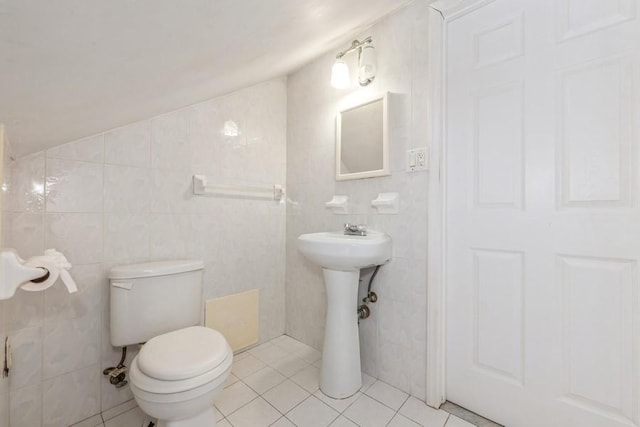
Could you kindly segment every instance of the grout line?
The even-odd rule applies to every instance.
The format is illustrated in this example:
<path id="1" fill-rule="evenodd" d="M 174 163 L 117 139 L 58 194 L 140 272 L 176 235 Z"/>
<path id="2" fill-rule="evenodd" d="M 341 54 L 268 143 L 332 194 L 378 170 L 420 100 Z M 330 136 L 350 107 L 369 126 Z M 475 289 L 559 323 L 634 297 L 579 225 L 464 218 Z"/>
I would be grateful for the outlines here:
<path id="1" fill-rule="evenodd" d="M 224 415 L 224 418 L 226 418 L 232 415 L 237 412 L 241 409 L 243 408 L 260 397 L 262 396 L 258 395 L 252 399 L 241 406 L 228 414 L 228 415 Z M 222 413 L 221 410 L 220 412 Z"/>
<path id="2" fill-rule="evenodd" d="M 278 421 L 281 417 L 286 416 L 276 408 L 266 399 L 260 395 L 259 394 L 259 398 L 262 398 L 263 402 L 264 401 L 276 411 L 280 416 L 274 423 Z"/>

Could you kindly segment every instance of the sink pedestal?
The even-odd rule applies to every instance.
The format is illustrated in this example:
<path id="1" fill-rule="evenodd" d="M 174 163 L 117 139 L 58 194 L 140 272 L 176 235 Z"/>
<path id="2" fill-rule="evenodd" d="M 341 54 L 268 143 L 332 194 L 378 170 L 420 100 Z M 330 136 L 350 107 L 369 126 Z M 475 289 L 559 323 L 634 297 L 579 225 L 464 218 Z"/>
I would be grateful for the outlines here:
<path id="1" fill-rule="evenodd" d="M 339 399 L 348 397 L 356 393 L 361 387 L 362 382 L 361 371 L 359 337 L 357 308 L 358 302 L 358 291 L 360 270 L 348 271 L 340 271 L 323 268 L 323 273 L 327 294 L 327 311 L 320 384 L 321 391 L 330 397 Z"/>
<path id="2" fill-rule="evenodd" d="M 358 321 L 358 292 L 360 269 L 383 264 L 391 259 L 392 245 L 391 238 L 386 234 L 370 229 L 366 235 L 353 235 L 342 232 L 324 232 L 304 234 L 298 237 L 298 249 L 306 258 L 322 267 L 327 295 L 327 310 L 323 357 L 320 379 L 320 388 L 323 393 L 333 398 L 346 398 L 356 393 L 362 387 Z"/>

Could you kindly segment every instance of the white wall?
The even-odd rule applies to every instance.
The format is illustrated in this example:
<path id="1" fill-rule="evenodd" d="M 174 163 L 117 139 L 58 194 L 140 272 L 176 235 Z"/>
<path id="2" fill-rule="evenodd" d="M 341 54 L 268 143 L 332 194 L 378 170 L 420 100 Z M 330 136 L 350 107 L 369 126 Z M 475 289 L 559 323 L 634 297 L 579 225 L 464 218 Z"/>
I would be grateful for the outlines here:
<path id="1" fill-rule="evenodd" d="M 286 78 L 280 78 L 193 106 L 22 158 L 14 162 L 7 202 L 8 246 L 16 248 L 22 257 L 33 256 L 52 246 L 63 252 L 74 266 L 72 272 L 81 291 L 70 296 L 60 284 L 42 293 L 21 292 L 1 306 L 5 327 L 13 341 L 15 365 L 9 381 L 0 382 L 0 421 L 10 407 L 11 427 L 67 426 L 132 398 L 128 388 L 117 390 L 101 375 L 102 369 L 118 362 L 120 352 L 109 344 L 108 290 L 107 271 L 114 265 L 146 260 L 191 257 L 205 260 L 205 298 L 221 296 L 259 287 L 261 341 L 283 334 L 285 326 L 284 274 L 285 204 L 271 201 L 230 198 L 195 197 L 190 194 L 192 173 L 209 174 L 217 183 L 285 183 Z M 227 119 L 236 122 L 241 133 L 236 137 L 223 136 L 223 127 Z"/>
<path id="2" fill-rule="evenodd" d="M 391 234 L 394 247 L 394 259 L 381 269 L 374 283 L 379 299 L 376 304 L 370 304 L 372 316 L 360 324 L 363 369 L 368 373 L 420 398 L 424 398 L 425 343 L 427 172 L 405 173 L 405 153 L 408 148 L 426 146 L 427 36 L 427 2 L 417 2 L 380 21 L 357 38 L 372 36 L 378 57 L 378 74 L 372 86 L 343 91 L 330 88 L 329 77 L 336 52 L 330 52 L 288 77 L 287 181 L 290 203 L 287 212 L 287 333 L 318 349 L 322 348 L 326 303 L 324 286 L 320 268 L 305 260 L 296 250 L 296 237 L 303 233 L 339 229 L 345 221 L 367 223 L 370 227 Z M 390 126 L 391 176 L 343 182 L 336 182 L 334 177 L 335 115 L 342 105 L 380 93 L 391 91 Z M 400 192 L 401 210 L 399 215 L 377 215 L 369 205 L 379 192 Z M 335 194 L 346 194 L 356 203 L 358 214 L 346 216 L 332 215 L 323 205 Z M 351 70 L 356 70 L 356 54 L 346 57 Z M 344 48 L 349 46 L 351 40 L 345 40 Z"/>

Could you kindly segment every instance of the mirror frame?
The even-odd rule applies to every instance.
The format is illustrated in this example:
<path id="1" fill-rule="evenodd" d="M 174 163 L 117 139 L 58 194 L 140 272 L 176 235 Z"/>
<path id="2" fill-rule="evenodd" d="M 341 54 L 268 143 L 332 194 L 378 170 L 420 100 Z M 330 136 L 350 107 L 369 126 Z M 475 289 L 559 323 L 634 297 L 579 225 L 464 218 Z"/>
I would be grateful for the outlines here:
<path id="1" fill-rule="evenodd" d="M 351 104 L 347 107 L 340 110 L 336 116 L 336 133 L 335 178 L 338 181 L 386 176 L 390 175 L 389 158 L 389 128 L 388 123 L 389 119 L 389 92 L 384 92 L 383 94 L 361 101 L 356 104 Z M 357 108 L 381 100 L 383 102 L 382 125 L 382 146 L 383 165 L 382 169 L 359 172 L 340 174 L 342 142 L 341 134 L 342 124 L 342 117 L 343 113 L 353 110 Z"/>

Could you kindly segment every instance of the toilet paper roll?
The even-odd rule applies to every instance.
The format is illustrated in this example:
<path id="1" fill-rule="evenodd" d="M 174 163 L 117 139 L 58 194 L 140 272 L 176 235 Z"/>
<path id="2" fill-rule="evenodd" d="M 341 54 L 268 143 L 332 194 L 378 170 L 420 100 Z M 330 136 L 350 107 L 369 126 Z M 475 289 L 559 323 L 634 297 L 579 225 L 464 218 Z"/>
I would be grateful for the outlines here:
<path id="1" fill-rule="evenodd" d="M 21 289 L 34 292 L 37 291 L 41 291 L 49 288 L 55 284 L 59 277 L 59 270 L 56 264 L 53 263 L 46 260 L 38 259 L 37 257 L 28 260 L 23 264 L 26 266 L 33 267 L 44 268 L 49 271 L 49 277 L 42 282 L 37 283 L 33 282 L 28 282 L 21 286 Z M 46 274 L 44 270 L 42 274 Z"/>

